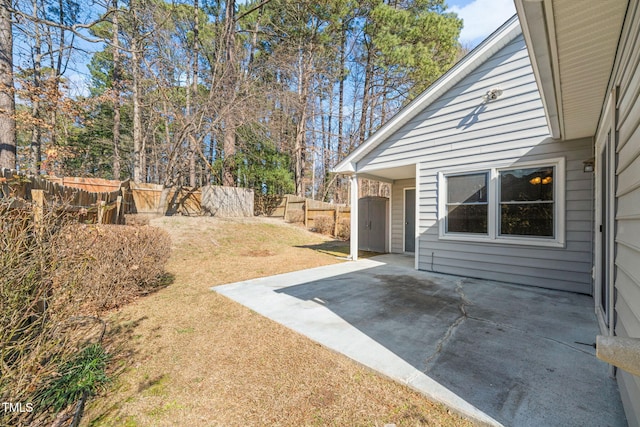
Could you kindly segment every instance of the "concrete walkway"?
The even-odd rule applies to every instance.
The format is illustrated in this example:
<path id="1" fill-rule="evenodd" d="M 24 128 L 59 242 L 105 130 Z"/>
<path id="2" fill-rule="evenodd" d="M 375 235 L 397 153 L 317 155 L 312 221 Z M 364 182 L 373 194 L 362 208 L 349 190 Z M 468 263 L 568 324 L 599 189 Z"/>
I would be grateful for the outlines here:
<path id="1" fill-rule="evenodd" d="M 422 393 L 431 398 L 482 424 L 516 426 L 626 426 L 616 382 L 608 376 L 608 365 L 596 359 L 593 344 L 598 331 L 591 297 L 575 294 L 416 271 L 412 267 L 413 259 L 393 254 L 378 257 L 220 286 L 212 289 L 308 337 Z"/>

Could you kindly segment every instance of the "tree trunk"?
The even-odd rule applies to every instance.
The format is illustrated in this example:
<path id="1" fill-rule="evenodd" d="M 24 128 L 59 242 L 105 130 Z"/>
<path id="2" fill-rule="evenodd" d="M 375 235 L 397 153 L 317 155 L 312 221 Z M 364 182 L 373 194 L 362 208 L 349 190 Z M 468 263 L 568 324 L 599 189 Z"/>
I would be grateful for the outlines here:
<path id="1" fill-rule="evenodd" d="M 365 70 L 365 79 L 363 93 L 361 113 L 359 127 L 359 134 L 358 145 L 362 144 L 366 138 L 367 128 L 367 114 L 369 107 L 370 109 L 371 86 L 373 75 L 373 69 L 372 47 L 367 45 L 367 60 Z"/>
<path id="2" fill-rule="evenodd" d="M 224 134 L 223 147 L 224 151 L 223 174 L 223 186 L 236 186 L 235 167 L 236 141 L 236 128 L 237 126 L 233 111 L 230 108 L 224 121 Z M 225 72 L 227 76 L 227 80 L 226 89 L 230 96 L 235 93 L 236 80 L 235 63 L 235 0 L 227 0 L 225 16 L 226 24 L 225 30 L 226 46 L 226 67 Z"/>
<path id="3" fill-rule="evenodd" d="M 138 183 L 142 182 L 143 176 L 143 161 L 144 152 L 142 149 L 142 132 L 140 96 L 140 53 L 139 51 L 140 47 L 138 29 L 137 23 L 134 23 L 133 36 L 131 40 L 132 78 L 133 117 L 133 139 L 134 163 L 133 178 L 134 182 Z M 130 1 L 130 10 L 133 15 L 134 22 L 137 20 L 136 11 L 136 3 L 132 0 Z"/>
<path id="4" fill-rule="evenodd" d="M 296 196 L 304 197 L 304 157 L 306 128 L 306 124 L 308 112 L 307 109 L 308 103 L 307 99 L 308 93 L 308 83 L 309 77 L 305 65 L 304 53 L 301 52 L 298 65 L 298 105 L 300 109 L 300 113 L 298 122 L 296 126 L 296 134 L 294 150 L 294 159 L 295 163 L 294 170 L 294 175 L 296 191 Z"/>
<path id="5" fill-rule="evenodd" d="M 344 150 L 343 133 L 343 124 L 344 102 L 344 88 L 346 60 L 345 49 L 346 51 L 346 26 L 343 21 L 341 31 L 341 39 L 339 56 L 340 60 L 339 83 L 339 96 L 338 119 L 338 134 L 337 157 L 337 162 L 341 162 Z"/>
<path id="6" fill-rule="evenodd" d="M 120 79 L 121 77 L 120 60 L 119 39 L 118 0 L 113 0 L 113 7 L 114 11 L 113 18 L 112 38 L 113 48 L 113 80 L 112 84 L 113 94 L 113 107 L 114 111 L 113 122 L 113 150 L 112 171 L 113 179 L 119 180 L 121 167 L 120 148 L 121 107 L 120 109 L 121 85 Z"/>
<path id="7" fill-rule="evenodd" d="M 42 86 L 41 77 L 41 66 L 42 60 L 40 27 L 38 23 L 34 21 L 34 45 L 33 68 L 33 85 L 35 92 L 32 102 L 32 106 L 33 128 L 31 133 L 30 150 L 30 159 L 29 172 L 33 175 L 38 175 L 40 170 L 41 160 L 41 136 L 40 107 L 39 92 Z M 38 1 L 34 0 L 32 4 L 33 8 L 33 16 L 38 17 Z"/>
<path id="8" fill-rule="evenodd" d="M 195 14 L 194 19 L 194 31 L 193 52 L 192 75 L 193 79 L 192 83 L 192 87 L 187 89 L 192 91 L 192 96 L 189 114 L 191 123 L 195 122 L 195 111 L 196 99 L 198 88 L 198 78 L 199 44 L 198 40 L 199 34 L 199 7 L 198 0 L 194 0 L 194 10 Z M 197 139 L 192 128 L 189 134 L 189 184 L 192 188 L 196 186 L 196 163 Z"/>
<path id="9" fill-rule="evenodd" d="M 5 168 L 12 169 L 16 169 L 16 140 L 15 117 L 15 106 L 13 72 L 13 43 L 11 17 L 9 10 L 11 4 L 11 0 L 0 0 L 0 169 Z"/>

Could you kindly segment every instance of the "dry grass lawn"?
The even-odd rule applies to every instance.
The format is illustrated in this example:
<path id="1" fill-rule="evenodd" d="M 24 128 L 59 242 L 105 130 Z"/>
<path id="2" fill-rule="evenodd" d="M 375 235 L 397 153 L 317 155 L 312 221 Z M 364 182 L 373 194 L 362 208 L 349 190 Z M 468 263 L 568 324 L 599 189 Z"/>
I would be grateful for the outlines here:
<path id="1" fill-rule="evenodd" d="M 104 395 L 93 399 L 83 419 L 84 426 L 210 426 L 257 425 L 299 426 L 312 425 L 361 426 L 381 426 L 391 423 L 401 426 L 458 426 L 472 424 L 408 388 L 382 377 L 288 329 L 210 290 L 210 286 L 339 262 L 335 256 L 303 246 L 326 244 L 326 239 L 291 225 L 263 219 L 231 220 L 208 218 L 167 217 L 153 220 L 151 224 L 167 229 L 173 240 L 173 252 L 167 268 L 173 279 L 170 285 L 151 295 L 140 299 L 112 314 L 113 336 L 127 338 L 113 341 L 112 347 L 119 346 L 119 374 Z"/>

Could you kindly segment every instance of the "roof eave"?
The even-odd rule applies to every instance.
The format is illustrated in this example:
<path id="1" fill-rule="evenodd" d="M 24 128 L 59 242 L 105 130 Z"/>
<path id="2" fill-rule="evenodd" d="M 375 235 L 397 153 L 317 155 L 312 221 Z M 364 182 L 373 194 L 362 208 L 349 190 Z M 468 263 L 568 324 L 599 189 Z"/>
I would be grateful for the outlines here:
<path id="1" fill-rule="evenodd" d="M 515 0 L 516 11 L 520 21 L 527 48 L 531 61 L 534 74 L 542 100 L 550 134 L 555 139 L 559 139 L 565 134 L 561 108 L 562 102 L 561 86 L 559 79 L 558 58 L 552 7 L 550 0 Z"/>

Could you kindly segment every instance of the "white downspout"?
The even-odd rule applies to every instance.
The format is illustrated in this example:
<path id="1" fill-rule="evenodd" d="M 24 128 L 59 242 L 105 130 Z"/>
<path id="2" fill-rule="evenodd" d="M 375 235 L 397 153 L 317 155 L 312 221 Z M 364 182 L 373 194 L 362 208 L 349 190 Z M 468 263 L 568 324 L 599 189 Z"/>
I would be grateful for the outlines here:
<path id="1" fill-rule="evenodd" d="M 353 174 L 351 177 L 350 194 L 351 211 L 350 216 L 350 259 L 357 262 L 358 256 L 358 181 L 357 174 Z"/>

